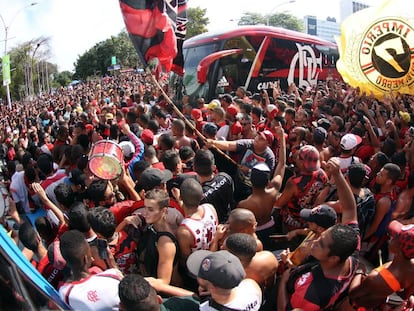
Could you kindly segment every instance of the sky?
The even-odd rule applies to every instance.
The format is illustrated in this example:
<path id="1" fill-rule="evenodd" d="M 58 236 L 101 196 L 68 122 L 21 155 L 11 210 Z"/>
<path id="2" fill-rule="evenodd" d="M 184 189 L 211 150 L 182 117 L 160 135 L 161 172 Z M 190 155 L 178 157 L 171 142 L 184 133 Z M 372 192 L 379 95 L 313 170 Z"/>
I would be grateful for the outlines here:
<path id="1" fill-rule="evenodd" d="M 72 0 L 68 1 L 56 0 L 42 0 L 36 1 L 36 5 L 30 5 L 34 1 L 16 0 L 0 0 L 0 14 L 8 30 L 7 50 L 24 42 L 41 37 L 50 37 L 51 56 L 46 60 L 58 65 L 58 71 L 74 71 L 74 64 L 77 58 L 96 44 L 120 33 L 125 27 L 117 0 Z M 286 12 L 301 18 L 306 15 L 314 15 L 321 19 L 328 17 L 335 17 L 339 21 L 339 0 L 289 0 L 255 0 L 251 1 L 235 0 L 188 0 L 188 7 L 206 8 L 210 23 L 207 28 L 212 31 L 224 27 L 236 26 L 239 18 L 246 12 L 254 12 L 264 14 L 275 13 L 279 11 Z M 0 55 L 4 55 L 5 33 L 5 26 L 1 23 L 0 32 Z M 365 0 L 364 3 L 372 3 L 376 0 Z M 38 48 L 40 54 L 42 46 Z"/>

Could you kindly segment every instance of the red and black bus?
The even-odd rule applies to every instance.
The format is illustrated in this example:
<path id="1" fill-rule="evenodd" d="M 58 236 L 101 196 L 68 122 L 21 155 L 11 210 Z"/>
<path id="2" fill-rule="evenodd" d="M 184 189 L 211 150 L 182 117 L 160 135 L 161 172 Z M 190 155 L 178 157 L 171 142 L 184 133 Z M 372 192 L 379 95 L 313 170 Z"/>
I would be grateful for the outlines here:
<path id="1" fill-rule="evenodd" d="M 184 94 L 188 94 L 193 99 L 200 97 L 210 100 L 220 93 L 227 93 L 235 90 L 238 86 L 242 86 L 254 93 L 259 92 L 263 89 L 269 89 L 272 83 L 279 82 L 282 88 L 286 88 L 290 83 L 295 82 L 298 87 L 310 87 L 328 78 L 341 79 L 335 65 L 339 56 L 336 44 L 310 35 L 281 28 L 265 26 L 242 26 L 230 31 L 214 32 L 207 32 L 186 40 L 183 47 L 185 73 L 183 78 Z"/>

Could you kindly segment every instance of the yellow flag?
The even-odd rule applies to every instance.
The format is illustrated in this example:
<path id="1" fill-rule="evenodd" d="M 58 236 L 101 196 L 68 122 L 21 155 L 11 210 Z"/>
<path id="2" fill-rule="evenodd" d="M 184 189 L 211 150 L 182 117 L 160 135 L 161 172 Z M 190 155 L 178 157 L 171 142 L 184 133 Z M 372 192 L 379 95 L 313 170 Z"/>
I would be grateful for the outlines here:
<path id="1" fill-rule="evenodd" d="M 359 87 L 368 94 L 372 92 L 378 97 L 382 97 L 384 93 L 395 92 L 414 95 L 414 5 L 411 1 L 403 0 L 388 0 L 379 5 L 362 10 L 349 16 L 341 25 L 341 38 L 337 41 L 340 57 L 337 63 L 337 68 L 345 82 L 354 87 Z"/>

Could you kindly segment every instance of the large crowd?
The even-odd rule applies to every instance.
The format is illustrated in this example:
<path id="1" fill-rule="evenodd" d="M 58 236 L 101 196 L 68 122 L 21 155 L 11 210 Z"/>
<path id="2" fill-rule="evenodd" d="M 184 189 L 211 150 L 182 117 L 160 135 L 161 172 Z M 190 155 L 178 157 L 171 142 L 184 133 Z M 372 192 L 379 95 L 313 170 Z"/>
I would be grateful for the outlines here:
<path id="1" fill-rule="evenodd" d="M 11 110 L 0 105 L 0 156 L 4 187 L 11 195 L 2 195 L 8 208 L 1 217 L 1 223 L 36 268 L 60 294 L 63 301 L 75 310 L 244 310 L 412 310 L 414 286 L 414 143 L 414 96 L 392 93 L 376 98 L 340 81 L 330 80 L 308 88 L 297 87 L 293 84 L 283 91 L 276 83 L 271 89 L 252 94 L 241 87 L 208 101 L 187 96 L 173 104 L 146 73 L 123 73 L 59 89 L 29 101 L 13 102 Z M 24 310 L 23 305 L 18 298 L 8 301 L 0 300 L 2 310 Z M 8 280 L 0 277 L 0 287 L 14 295 Z M 36 303 L 45 306 L 48 302 L 38 299 Z"/>

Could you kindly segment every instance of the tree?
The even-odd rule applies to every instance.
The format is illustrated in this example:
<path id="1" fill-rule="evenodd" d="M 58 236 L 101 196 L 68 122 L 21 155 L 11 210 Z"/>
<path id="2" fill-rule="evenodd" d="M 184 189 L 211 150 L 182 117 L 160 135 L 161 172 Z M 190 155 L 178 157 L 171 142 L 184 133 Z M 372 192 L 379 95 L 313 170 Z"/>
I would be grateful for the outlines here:
<path id="1" fill-rule="evenodd" d="M 52 76 L 57 73 L 57 66 L 47 61 L 50 57 L 51 52 L 50 45 L 50 38 L 46 37 L 40 37 L 35 39 L 25 42 L 10 50 L 11 60 L 11 79 L 10 90 L 12 99 L 21 99 L 27 96 L 37 94 L 41 91 L 45 92 L 52 84 Z M 0 93 L 1 97 L 5 97 L 5 93 L 2 87 Z"/>
<path id="2" fill-rule="evenodd" d="M 86 80 L 88 77 L 97 75 L 104 75 L 108 72 L 108 68 L 111 64 L 111 60 L 112 56 L 116 56 L 118 64 L 123 68 L 128 68 L 135 67 L 140 65 L 136 51 L 126 31 L 124 30 L 116 36 L 114 36 L 104 41 L 97 43 L 90 49 L 83 54 L 79 56 L 75 64 L 75 72 L 73 78 L 78 79 Z"/>
<path id="3" fill-rule="evenodd" d="M 57 73 L 54 78 L 54 82 L 56 85 L 57 86 L 67 86 L 72 80 L 72 73 L 69 71 L 62 71 L 64 72 Z"/>
<path id="4" fill-rule="evenodd" d="M 290 14 L 283 12 L 279 13 L 268 16 L 268 25 L 271 26 L 280 27 L 284 28 L 301 32 L 304 30 L 303 23 L 301 20 Z"/>
<path id="5" fill-rule="evenodd" d="M 245 12 L 243 16 L 240 19 L 238 23 L 239 26 L 248 25 L 252 25 L 265 24 L 265 18 L 262 14 L 258 13 Z"/>
<path id="6" fill-rule="evenodd" d="M 297 31 L 303 31 L 303 24 L 301 20 L 290 14 L 284 12 L 268 15 L 263 15 L 259 13 L 245 12 L 243 16 L 239 19 L 238 25 L 256 25 L 260 24 L 284 28 Z"/>
<path id="7" fill-rule="evenodd" d="M 208 31 L 207 28 L 207 24 L 209 23 L 209 19 L 205 16 L 206 14 L 206 9 L 203 9 L 199 7 L 194 7 L 196 8 L 188 8 L 187 11 L 187 15 L 188 19 L 187 28 L 186 38 L 190 38 L 197 35 Z"/>

